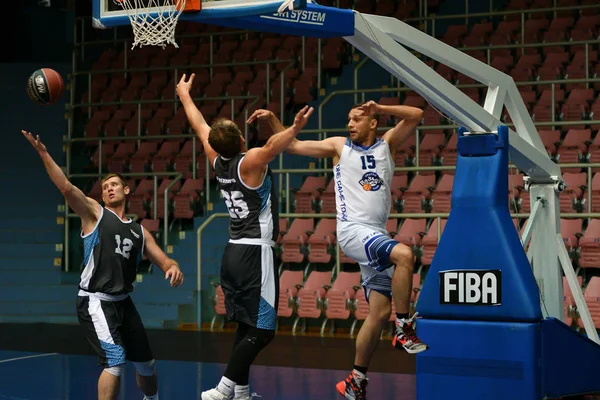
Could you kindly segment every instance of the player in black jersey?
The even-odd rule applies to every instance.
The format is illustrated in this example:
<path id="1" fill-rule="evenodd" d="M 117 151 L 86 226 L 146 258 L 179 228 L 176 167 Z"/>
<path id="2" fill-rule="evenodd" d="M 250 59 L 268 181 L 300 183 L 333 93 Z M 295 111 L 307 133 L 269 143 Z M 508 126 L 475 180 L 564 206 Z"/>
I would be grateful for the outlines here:
<path id="1" fill-rule="evenodd" d="M 49 154 L 44 144 L 30 133 L 21 131 L 37 151 L 51 179 L 61 192 L 70 206 L 81 217 L 84 248 L 84 268 L 81 274 L 77 304 L 77 312 L 80 323 L 86 331 L 86 337 L 97 354 L 104 369 L 98 381 L 98 400 L 116 400 L 119 392 L 120 378 L 127 360 L 131 361 L 136 369 L 136 381 L 147 400 L 158 400 L 158 386 L 153 357 L 142 321 L 129 295 L 132 291 L 138 264 L 144 255 L 161 269 L 173 288 L 183 283 L 183 276 L 177 263 L 164 253 L 147 230 L 125 216 L 126 197 L 130 190 L 125 181 L 119 174 L 109 174 L 102 179 L 102 193 L 103 207 L 95 200 L 86 196 L 81 190 L 73 185 Z"/>
<path id="2" fill-rule="evenodd" d="M 201 396 L 202 400 L 226 400 L 233 396 L 235 400 L 250 400 L 248 383 L 250 367 L 261 350 L 269 344 L 274 336 L 276 322 L 279 281 L 274 260 L 274 247 L 278 232 L 278 202 L 271 172 L 267 166 L 275 157 L 284 151 L 305 125 L 314 109 L 306 107 L 297 114 L 293 126 L 271 137 L 264 146 L 246 150 L 243 134 L 231 120 L 219 119 L 210 127 L 195 105 L 189 93 L 194 77 L 193 73 L 187 81 L 185 73 L 177 86 L 177 93 L 183 105 L 190 124 L 200 138 L 206 155 L 215 170 L 218 183 L 230 215 L 229 240 L 222 259 L 221 272 L 221 283 L 224 293 L 228 319 L 238 323 L 232 354 L 223 377 L 216 388 L 203 392 Z"/>

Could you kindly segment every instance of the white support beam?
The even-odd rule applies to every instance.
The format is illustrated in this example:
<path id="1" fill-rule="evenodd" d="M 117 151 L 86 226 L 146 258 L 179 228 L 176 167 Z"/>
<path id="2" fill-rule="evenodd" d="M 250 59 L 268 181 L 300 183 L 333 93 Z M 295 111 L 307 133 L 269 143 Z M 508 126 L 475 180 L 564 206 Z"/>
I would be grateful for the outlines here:
<path id="1" fill-rule="evenodd" d="M 504 107 L 505 100 L 506 96 L 506 89 L 500 86 L 490 85 L 487 91 L 484 106 L 483 108 L 495 118 L 499 120 L 501 119 L 501 114 Z"/>
<path id="2" fill-rule="evenodd" d="M 394 18 L 364 15 L 355 11 L 355 35 L 343 38 L 353 45 L 422 96 L 431 104 L 458 124 L 467 128 L 471 133 L 484 132 L 496 132 L 498 126 L 503 124 L 499 119 L 501 104 L 506 106 L 515 124 L 519 123 L 522 127 L 519 133 L 509 129 L 509 138 L 511 149 L 511 161 L 531 178 L 531 182 L 542 182 L 549 183 L 561 178 L 559 166 L 552 162 L 546 152 L 511 77 L 465 54 Z M 477 80 L 491 87 L 487 101 L 487 110 L 483 108 L 417 58 L 409 51 L 399 44 L 396 40 Z M 517 98 L 510 98 L 516 94 Z"/>

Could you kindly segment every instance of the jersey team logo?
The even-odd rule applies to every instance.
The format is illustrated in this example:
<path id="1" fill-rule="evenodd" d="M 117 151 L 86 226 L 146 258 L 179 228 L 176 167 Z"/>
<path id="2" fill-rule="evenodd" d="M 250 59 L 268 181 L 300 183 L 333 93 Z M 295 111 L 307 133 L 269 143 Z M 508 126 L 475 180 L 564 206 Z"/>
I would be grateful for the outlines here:
<path id="1" fill-rule="evenodd" d="M 366 172 L 363 176 L 359 182 L 365 191 L 378 191 L 382 187 L 383 183 L 382 179 L 378 175 L 377 173 L 373 172 Z"/>

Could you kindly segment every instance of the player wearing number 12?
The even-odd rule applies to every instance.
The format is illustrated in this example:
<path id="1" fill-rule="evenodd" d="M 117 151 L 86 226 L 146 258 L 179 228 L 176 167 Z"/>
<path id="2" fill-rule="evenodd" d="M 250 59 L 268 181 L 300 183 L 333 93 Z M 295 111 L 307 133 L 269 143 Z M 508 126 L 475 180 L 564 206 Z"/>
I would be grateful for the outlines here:
<path id="1" fill-rule="evenodd" d="M 158 400 L 158 386 L 153 357 L 142 321 L 129 295 L 132 291 L 138 264 L 144 255 L 162 270 L 173 288 L 183 283 L 183 276 L 177 263 L 166 256 L 146 229 L 125 216 L 126 197 L 130 190 L 123 178 L 117 174 L 109 174 L 102 179 L 102 193 L 103 207 L 95 200 L 86 196 L 82 191 L 72 184 L 49 154 L 45 146 L 38 137 L 34 138 L 30 132 L 21 132 L 37 151 L 52 181 L 62 193 L 69 205 L 81 218 L 82 228 L 81 234 L 84 244 L 84 267 L 81 273 L 77 303 L 77 314 L 80 323 L 85 330 L 87 339 L 98 356 L 103 369 L 98 382 L 98 400 L 117 400 L 121 378 L 127 359 L 136 367 L 136 381 L 147 400 Z"/>
<path id="2" fill-rule="evenodd" d="M 306 107 L 298 113 L 292 126 L 272 136 L 264 146 L 246 150 L 244 138 L 236 124 L 229 120 L 219 119 L 209 126 L 189 95 L 194 77 L 193 73 L 188 81 L 184 74 L 177 86 L 177 93 L 183 105 L 190 124 L 200 139 L 207 157 L 215 170 L 220 189 L 230 214 L 229 240 L 222 258 L 221 279 L 228 319 L 238 323 L 232 354 L 223 377 L 216 388 L 203 392 L 201 396 L 202 400 L 229 400 L 233 395 L 235 400 L 250 400 L 249 383 L 249 370 L 256 357 L 273 339 L 275 330 L 279 284 L 274 258 L 274 247 L 278 232 L 278 202 L 271 172 L 267 166 L 274 158 L 286 149 L 305 125 L 314 109 Z"/>

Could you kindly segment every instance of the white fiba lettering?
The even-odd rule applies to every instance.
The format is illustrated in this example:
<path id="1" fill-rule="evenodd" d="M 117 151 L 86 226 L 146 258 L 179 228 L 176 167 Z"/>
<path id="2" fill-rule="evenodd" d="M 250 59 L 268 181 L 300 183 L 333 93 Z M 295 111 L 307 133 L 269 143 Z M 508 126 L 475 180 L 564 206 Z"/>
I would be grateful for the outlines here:
<path id="1" fill-rule="evenodd" d="M 496 276 L 492 272 L 485 273 L 481 278 L 479 274 L 473 272 L 448 272 L 444 274 L 444 303 L 450 303 L 452 294 L 458 293 L 458 303 L 475 304 L 475 303 L 494 304 L 498 302 L 497 298 L 498 294 L 498 284 Z"/>
<path id="2" fill-rule="evenodd" d="M 124 238 L 123 240 L 122 247 L 121 246 L 121 236 L 119 235 L 115 235 L 115 238 L 117 246 L 114 253 L 122 255 L 124 258 L 129 259 L 130 257 L 130 252 L 133 246 L 133 244 L 132 240 L 128 238 Z"/>

